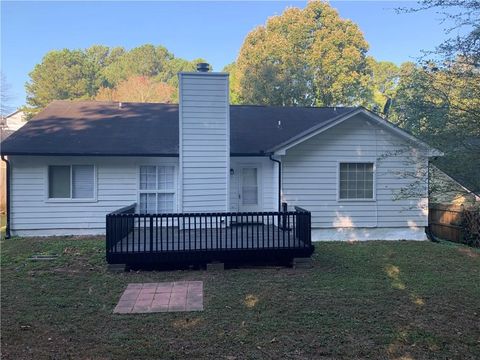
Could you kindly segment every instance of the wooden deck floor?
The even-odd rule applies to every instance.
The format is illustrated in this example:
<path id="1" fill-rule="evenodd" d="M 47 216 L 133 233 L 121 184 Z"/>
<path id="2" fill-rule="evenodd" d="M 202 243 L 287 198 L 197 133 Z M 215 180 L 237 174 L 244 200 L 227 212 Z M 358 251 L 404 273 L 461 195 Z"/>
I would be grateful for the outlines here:
<path id="1" fill-rule="evenodd" d="M 219 229 L 183 230 L 177 227 L 163 228 L 159 229 L 153 228 L 151 233 L 149 228 L 136 228 L 126 236 L 112 246 L 111 251 L 115 253 L 169 252 L 172 251 L 200 251 L 219 250 L 280 249 L 290 249 L 303 248 L 305 244 L 296 238 L 294 230 L 285 230 L 273 225 L 259 225 L 249 225 L 233 226 Z"/>

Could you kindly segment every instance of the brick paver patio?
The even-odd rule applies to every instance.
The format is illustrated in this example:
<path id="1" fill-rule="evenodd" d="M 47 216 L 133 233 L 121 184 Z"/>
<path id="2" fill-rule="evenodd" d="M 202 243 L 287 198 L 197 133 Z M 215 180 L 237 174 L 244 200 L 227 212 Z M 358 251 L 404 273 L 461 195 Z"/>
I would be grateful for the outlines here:
<path id="1" fill-rule="evenodd" d="M 114 313 L 122 314 L 139 313 L 167 312 L 178 311 L 203 311 L 203 281 L 182 281 L 180 282 L 146 283 L 128 284 L 117 305 L 114 310 Z"/>

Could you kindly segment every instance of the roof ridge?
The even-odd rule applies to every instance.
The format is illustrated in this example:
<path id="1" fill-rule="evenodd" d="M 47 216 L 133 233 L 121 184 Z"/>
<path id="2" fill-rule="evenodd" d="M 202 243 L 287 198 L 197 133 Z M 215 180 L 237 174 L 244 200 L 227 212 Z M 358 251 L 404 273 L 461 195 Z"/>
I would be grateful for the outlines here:
<path id="1" fill-rule="evenodd" d="M 230 106 L 241 107 L 243 106 L 248 107 L 255 107 L 276 108 L 297 108 L 318 109 L 354 109 L 361 108 L 361 106 L 295 106 L 289 105 L 291 106 L 275 105 L 271 105 L 249 104 L 230 104 Z"/>
<path id="2" fill-rule="evenodd" d="M 158 105 L 175 106 L 179 106 L 179 103 L 151 102 L 120 101 L 100 100 L 66 99 L 55 99 L 49 104 L 58 103 L 78 103 L 117 104 L 121 102 L 123 104 L 133 104 Z M 253 104 L 230 104 L 231 107 L 247 107 L 270 108 L 299 109 L 353 109 L 364 108 L 361 106 L 301 106 L 287 105 L 289 106 L 277 105 Z"/>

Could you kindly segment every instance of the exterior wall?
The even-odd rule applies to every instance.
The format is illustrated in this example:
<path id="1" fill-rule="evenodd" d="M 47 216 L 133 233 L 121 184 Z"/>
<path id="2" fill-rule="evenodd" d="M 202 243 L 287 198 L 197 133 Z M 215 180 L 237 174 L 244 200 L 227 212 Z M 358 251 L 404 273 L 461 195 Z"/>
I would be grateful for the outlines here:
<path id="1" fill-rule="evenodd" d="M 11 130 L 15 131 L 19 129 L 26 124 L 25 115 L 23 111 L 17 111 L 5 117 L 5 130 Z"/>
<path id="2" fill-rule="evenodd" d="M 320 228 L 312 229 L 312 241 L 351 241 L 353 242 L 358 241 L 381 240 L 426 240 L 424 228 L 418 227 L 414 228 L 404 227 L 378 227 L 374 228 L 370 227 L 371 228 Z"/>
<path id="3" fill-rule="evenodd" d="M 338 233 L 343 229 L 362 228 L 401 228 L 412 229 L 412 236 L 417 237 L 417 229 L 427 226 L 428 218 L 428 201 L 426 181 L 416 187 L 420 194 L 411 197 L 396 200 L 399 191 L 417 180 L 405 176 L 406 172 L 416 173 L 417 167 L 425 170 L 428 163 L 426 157 L 422 156 L 420 151 L 409 146 L 406 142 L 387 130 L 370 122 L 364 117 L 360 115 L 319 134 L 289 149 L 283 159 L 283 198 L 290 205 L 298 205 L 312 212 L 312 228 L 323 229 L 335 228 Z M 338 164 L 341 161 L 353 162 L 358 161 L 375 161 L 374 187 L 375 200 L 338 200 Z M 402 238 L 408 238 L 409 234 L 404 234 Z M 321 240 L 317 237 L 313 240 Z"/>
<path id="4" fill-rule="evenodd" d="M 110 212 L 139 201 L 139 166 L 144 165 L 174 165 L 178 177 L 178 158 L 114 157 L 38 157 L 12 156 L 11 219 L 12 235 L 27 236 L 105 234 L 105 215 Z M 84 164 L 95 165 L 96 175 L 96 197 L 95 201 L 87 200 L 59 200 L 53 201 L 48 199 L 48 165 L 69 165 Z M 239 189 L 235 170 L 241 165 L 255 165 L 259 166 L 261 206 L 258 211 L 276 211 L 278 202 L 278 165 L 266 157 L 233 157 L 231 162 L 234 173 L 230 190 L 230 211 L 238 211 L 238 193 Z M 180 211 L 179 182 L 176 178 L 176 211 Z"/>
<path id="5" fill-rule="evenodd" d="M 139 201 L 139 166 L 168 164 L 173 165 L 178 169 L 178 158 L 116 157 L 34 157 L 10 156 L 12 167 L 11 180 L 11 227 L 13 235 L 50 235 L 103 234 L 105 230 L 105 215 L 110 212 Z M 82 164 L 95 165 L 96 173 L 96 197 L 95 201 L 87 200 L 59 200 L 53 201 L 48 199 L 48 177 L 47 173 L 48 165 L 61 165 Z M 178 210 L 178 196 L 176 196 L 177 208 Z"/>
<path id="6" fill-rule="evenodd" d="M 234 172 L 230 176 L 230 211 L 234 212 L 239 211 L 240 174 L 239 170 L 241 165 L 248 166 L 256 166 L 260 169 L 259 176 L 259 181 L 260 185 L 259 192 L 260 201 L 259 208 L 255 211 L 277 211 L 278 207 L 278 166 L 267 157 L 231 157 L 231 168 Z"/>
<path id="7" fill-rule="evenodd" d="M 180 185 L 181 209 L 185 212 L 219 212 L 228 210 L 230 161 L 230 137 L 228 83 L 228 74 L 218 73 L 205 73 L 200 72 L 196 73 L 179 73 L 180 103 Z"/>

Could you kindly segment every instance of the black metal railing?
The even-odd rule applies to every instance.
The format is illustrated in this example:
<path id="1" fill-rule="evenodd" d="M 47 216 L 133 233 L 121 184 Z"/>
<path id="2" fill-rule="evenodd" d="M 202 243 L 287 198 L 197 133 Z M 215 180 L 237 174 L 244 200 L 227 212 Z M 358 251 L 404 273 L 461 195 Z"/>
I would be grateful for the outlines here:
<path id="1" fill-rule="evenodd" d="M 108 262 L 128 262 L 129 254 L 140 260 L 142 254 L 151 258 L 159 255 L 190 254 L 189 260 L 196 257 L 192 254 L 202 254 L 198 259 L 220 259 L 222 254 L 229 256 L 234 253 L 246 255 L 246 252 L 263 252 L 282 251 L 286 256 L 291 252 L 292 257 L 300 253 L 311 254 L 313 247 L 311 241 L 311 213 L 297 206 L 294 211 L 267 212 L 189 213 L 163 214 L 142 214 L 134 213 L 134 204 L 111 213 L 106 216 L 106 238 L 107 258 Z M 205 254 L 215 254 L 215 257 L 209 257 Z"/>

